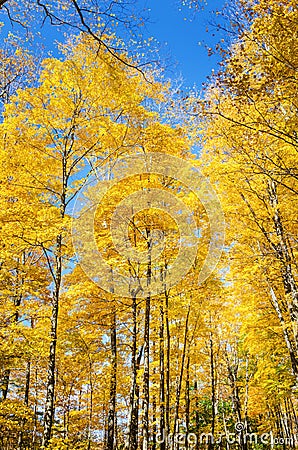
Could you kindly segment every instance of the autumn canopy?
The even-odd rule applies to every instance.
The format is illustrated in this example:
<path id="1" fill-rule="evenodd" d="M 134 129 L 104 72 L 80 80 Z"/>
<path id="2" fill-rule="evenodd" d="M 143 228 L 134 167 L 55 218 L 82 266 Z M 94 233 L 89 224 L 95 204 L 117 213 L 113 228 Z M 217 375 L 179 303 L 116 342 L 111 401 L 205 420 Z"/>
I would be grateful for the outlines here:
<path id="1" fill-rule="evenodd" d="M 133 34 L 140 27 L 133 5 L 128 2 L 85 1 L 17 2 L 0 0 L 0 18 L 7 24 L 17 24 L 21 34 L 8 33 L 0 51 L 0 101 L 0 232 L 0 450 L 118 450 L 239 449 L 289 449 L 298 447 L 298 163 L 298 0 L 240 0 L 223 12 L 217 27 L 226 31 L 227 39 L 217 46 L 222 61 L 202 91 L 177 89 L 176 80 L 168 80 L 162 67 L 152 57 L 158 51 L 134 45 L 123 29 Z M 33 45 L 37 37 L 35 24 L 44 22 L 70 34 L 55 56 L 41 57 Z M 202 4 L 196 1 L 183 2 L 199 15 Z"/>

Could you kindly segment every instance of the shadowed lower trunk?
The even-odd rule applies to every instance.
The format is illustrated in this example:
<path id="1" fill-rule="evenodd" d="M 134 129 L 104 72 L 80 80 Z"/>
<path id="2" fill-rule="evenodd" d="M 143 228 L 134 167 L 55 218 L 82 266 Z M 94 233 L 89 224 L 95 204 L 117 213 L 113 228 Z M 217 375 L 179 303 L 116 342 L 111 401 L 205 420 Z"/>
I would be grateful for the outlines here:
<path id="1" fill-rule="evenodd" d="M 51 437 L 54 416 L 55 380 L 56 358 L 57 336 L 58 320 L 59 304 L 62 273 L 62 258 L 61 254 L 62 242 L 62 237 L 60 234 L 57 239 L 56 262 L 56 267 L 55 286 L 52 305 L 51 326 L 50 336 L 51 338 L 50 344 L 49 359 L 47 383 L 47 388 L 44 421 L 44 429 L 42 445 L 47 448 Z"/>
<path id="2" fill-rule="evenodd" d="M 111 370 L 110 387 L 109 402 L 108 419 L 107 442 L 107 450 L 114 450 L 115 437 L 116 405 L 117 376 L 117 341 L 116 318 L 116 313 L 115 306 L 113 306 L 112 319 L 110 334 L 111 354 Z"/>
<path id="3" fill-rule="evenodd" d="M 163 439 L 165 432 L 165 376 L 164 371 L 165 371 L 164 348 L 164 311 L 163 298 L 160 305 L 160 317 L 159 340 L 160 343 L 159 348 L 159 370 L 160 376 L 159 374 L 160 388 L 159 386 L 160 392 L 160 411 L 159 430 L 161 438 L 160 446 L 160 450 L 165 450 L 165 439 Z"/>
<path id="4" fill-rule="evenodd" d="M 142 444 L 143 450 L 149 450 L 149 414 L 150 396 L 149 387 L 150 377 L 149 373 L 150 361 L 150 318 L 151 298 L 150 289 L 145 299 L 145 311 L 144 334 L 144 365 L 143 388 L 143 421 L 142 434 L 143 440 Z M 147 276 L 147 285 L 148 289 L 150 288 L 152 271 L 151 262 L 151 255 L 152 241 L 150 228 L 146 230 L 148 253 Z"/>

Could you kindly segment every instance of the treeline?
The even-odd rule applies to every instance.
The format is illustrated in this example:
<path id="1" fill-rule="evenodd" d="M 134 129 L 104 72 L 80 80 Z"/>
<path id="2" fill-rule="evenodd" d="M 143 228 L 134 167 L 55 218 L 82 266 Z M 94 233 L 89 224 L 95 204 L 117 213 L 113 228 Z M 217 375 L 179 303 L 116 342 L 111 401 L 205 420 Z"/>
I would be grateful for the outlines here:
<path id="1" fill-rule="evenodd" d="M 111 51 L 91 35 L 81 35 L 63 47 L 63 58 L 47 58 L 40 66 L 15 39 L 11 47 L 2 51 L 1 67 L 5 69 L 1 92 L 3 115 L 0 127 L 1 234 L 0 265 L 1 346 L 0 351 L 0 448 L 17 450 L 46 448 L 54 450 L 129 449 L 247 449 L 298 448 L 298 377 L 297 197 L 298 189 L 297 152 L 297 71 L 298 67 L 297 2 L 293 0 L 240 1 L 231 20 L 236 38 L 223 52 L 222 68 L 210 81 L 203 96 L 172 94 L 170 84 L 161 82 L 157 69 L 139 69 L 123 50 Z M 191 152 L 199 140 L 201 147 L 199 158 Z M 222 213 L 225 217 L 225 242 L 222 247 Z M 102 41 L 112 43 L 112 38 L 101 34 Z M 222 254 L 216 269 L 212 271 L 222 248 Z M 191 184 L 195 173 L 200 182 Z"/>

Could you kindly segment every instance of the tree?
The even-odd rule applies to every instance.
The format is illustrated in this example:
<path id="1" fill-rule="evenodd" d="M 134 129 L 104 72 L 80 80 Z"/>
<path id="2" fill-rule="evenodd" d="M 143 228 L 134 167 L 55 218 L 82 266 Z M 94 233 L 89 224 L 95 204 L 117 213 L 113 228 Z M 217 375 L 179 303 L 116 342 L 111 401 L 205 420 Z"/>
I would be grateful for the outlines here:
<path id="1" fill-rule="evenodd" d="M 274 356 L 274 364 L 268 362 L 272 387 L 266 386 L 270 402 L 276 406 L 271 389 L 278 395 L 293 398 L 297 384 L 297 279 L 296 275 L 297 255 L 296 211 L 297 181 L 295 162 L 297 153 L 295 99 L 297 95 L 295 79 L 296 55 L 295 48 L 297 43 L 293 35 L 294 24 L 297 19 L 297 5 L 293 2 L 240 2 L 238 15 L 240 35 L 227 54 L 221 70 L 210 84 L 203 101 L 191 99 L 189 103 L 194 106 L 193 114 L 203 119 L 205 128 L 203 165 L 205 172 L 217 186 L 229 225 L 227 236 L 231 290 L 242 299 L 243 308 L 248 303 L 249 316 L 243 316 L 244 342 L 248 333 L 249 358 L 257 358 L 256 378 L 266 372 L 261 361 L 267 350 L 260 350 L 258 336 L 264 333 Z M 248 331 L 254 321 L 253 332 Z M 280 380 L 275 384 L 272 379 Z"/>
<path id="2" fill-rule="evenodd" d="M 53 423 L 54 411 L 56 361 L 59 306 L 63 287 L 64 273 L 71 260 L 72 255 L 69 245 L 69 222 L 67 208 L 90 172 L 104 159 L 115 158 L 120 153 L 136 144 L 136 136 L 140 133 L 139 122 L 151 116 L 141 104 L 144 98 L 151 94 L 155 97 L 155 88 L 147 84 L 139 77 L 132 76 L 129 67 L 123 71 L 111 54 L 103 50 L 95 56 L 93 42 L 87 39 L 79 39 L 74 49 L 70 48 L 64 62 L 53 59 L 46 60 L 39 87 L 22 90 L 6 108 L 2 134 L 5 138 L 6 165 L 8 170 L 15 166 L 15 173 L 12 177 L 11 184 L 18 178 L 22 186 L 19 190 L 34 192 L 37 202 L 43 206 L 44 214 L 40 219 L 45 224 L 40 228 L 38 237 L 33 240 L 28 236 L 30 244 L 42 250 L 49 274 L 52 278 L 51 297 L 51 323 L 46 405 L 44 421 L 45 425 L 43 441 L 44 446 L 49 445 Z M 51 224 L 45 219 L 51 212 Z"/>
<path id="3" fill-rule="evenodd" d="M 280 2 L 243 3 L 243 12 L 249 11 L 240 41 L 235 42 L 224 68 L 201 101 L 190 97 L 179 100 L 179 105 L 192 108 L 193 123 L 182 125 L 182 117 L 171 110 L 170 124 L 163 113 L 170 103 L 171 88 L 156 81 L 155 72 L 146 70 L 146 80 L 123 49 L 116 56 L 85 33 L 63 48 L 61 59 L 49 58 L 43 62 L 39 80 L 18 74 L 17 61 L 23 61 L 24 54 L 7 52 L 2 65 L 8 68 L 9 89 L 5 89 L 0 155 L 0 222 L 2 241 L 0 251 L 0 310 L 1 318 L 0 387 L 1 449 L 36 448 L 86 450 L 124 448 L 131 450 L 144 449 L 215 448 L 214 440 L 222 436 L 221 448 L 228 448 L 232 432 L 242 450 L 253 447 L 245 438 L 245 433 L 270 433 L 286 442 L 285 446 L 295 447 L 289 439 L 297 433 L 297 320 L 296 316 L 297 250 L 296 211 L 297 178 L 295 170 L 295 71 L 284 59 L 292 40 L 296 9 Z M 212 189 L 197 170 L 199 166 L 218 191 L 227 222 L 225 251 L 215 271 L 213 259 L 218 259 L 223 230 L 219 202 L 215 202 L 216 214 L 212 213 Z M 190 151 L 197 138 L 199 125 L 204 146 L 199 160 Z M 115 37 L 101 36 L 107 44 L 115 42 Z"/>

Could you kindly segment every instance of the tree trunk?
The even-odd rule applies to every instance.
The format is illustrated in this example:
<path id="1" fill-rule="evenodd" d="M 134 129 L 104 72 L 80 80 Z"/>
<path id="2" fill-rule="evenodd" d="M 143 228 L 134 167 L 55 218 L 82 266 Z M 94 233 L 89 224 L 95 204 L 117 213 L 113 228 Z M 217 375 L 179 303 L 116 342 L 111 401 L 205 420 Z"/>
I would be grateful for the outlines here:
<path id="1" fill-rule="evenodd" d="M 145 314 L 144 337 L 144 367 L 143 390 L 144 394 L 143 409 L 143 429 L 142 427 L 143 435 L 143 450 L 148 450 L 149 446 L 149 404 L 150 400 L 149 385 L 149 375 L 150 353 L 150 346 L 149 342 L 150 336 L 149 328 L 150 324 L 150 296 L 147 296 L 146 299 Z"/>
<path id="2" fill-rule="evenodd" d="M 61 253 L 62 247 L 62 235 L 59 235 L 57 239 L 56 256 L 55 254 L 56 261 L 55 286 L 53 298 L 51 321 L 51 328 L 50 337 L 51 335 L 49 358 L 46 400 L 45 405 L 44 426 L 44 430 L 42 444 L 44 447 L 48 447 L 51 436 L 52 429 L 54 418 L 54 409 L 55 387 L 56 352 L 57 342 L 58 315 L 62 273 L 62 257 Z"/>
<path id="3" fill-rule="evenodd" d="M 216 394 L 215 390 L 216 386 L 215 373 L 214 356 L 213 339 L 213 334 L 211 330 L 210 335 L 210 340 L 209 338 L 210 346 L 210 366 L 211 388 L 212 410 L 211 432 L 211 433 L 214 438 L 215 433 L 215 429 L 216 407 Z M 213 444 L 212 442 L 209 442 L 208 447 L 212 448 Z"/>
<path id="4" fill-rule="evenodd" d="M 1 384 L 1 392 L 2 400 L 6 400 L 7 398 L 9 385 L 10 375 L 10 369 L 5 369 L 2 377 Z"/>
<path id="5" fill-rule="evenodd" d="M 30 375 L 31 369 L 30 371 L 31 366 L 30 359 L 27 363 L 26 367 L 25 380 L 25 389 L 24 398 L 24 402 L 28 407 L 29 401 L 30 379 Z M 18 441 L 18 450 L 22 450 L 23 448 L 23 431 L 20 431 Z M 25 420 L 23 420 L 22 423 L 22 428 L 24 428 L 25 422 Z"/>
<path id="6" fill-rule="evenodd" d="M 45 448 L 48 447 L 51 437 L 54 418 L 55 383 L 56 355 L 58 324 L 59 303 L 62 280 L 62 273 L 63 269 L 62 264 L 63 240 L 62 234 L 58 234 L 56 242 L 55 255 L 55 268 L 51 267 L 51 263 L 45 249 L 44 248 L 48 262 L 50 271 L 53 277 L 54 287 L 52 305 L 50 337 L 51 337 L 50 344 L 47 382 L 46 389 L 47 389 L 46 396 L 44 420 L 44 428 L 42 444 Z M 67 150 L 65 150 L 62 161 L 62 188 L 60 198 L 60 211 L 61 219 L 63 220 L 65 216 L 66 206 L 66 200 L 67 184 L 69 177 L 67 174 Z"/>
<path id="7" fill-rule="evenodd" d="M 149 372 L 150 360 L 150 318 L 151 298 L 150 289 L 145 302 L 145 312 L 144 335 L 144 369 L 143 390 L 144 394 L 143 407 L 143 450 L 149 450 L 149 411 L 150 397 L 149 386 L 150 376 Z M 151 253 L 152 241 L 150 229 L 146 229 L 147 244 L 148 252 L 147 277 L 147 287 L 150 288 L 152 271 L 151 264 Z"/>
<path id="8" fill-rule="evenodd" d="M 180 400 L 182 385 L 184 369 L 185 361 L 187 346 L 188 326 L 190 311 L 190 306 L 189 304 L 186 318 L 184 335 L 183 346 L 180 371 L 178 383 L 177 385 L 176 396 L 175 412 L 174 423 L 173 433 L 174 437 L 174 443 L 175 441 L 175 433 L 180 431 L 177 429 L 179 417 L 179 414 Z"/>
<path id="9" fill-rule="evenodd" d="M 188 440 L 190 429 L 189 431 L 190 421 L 190 369 L 190 357 L 188 354 L 187 358 L 186 369 L 186 373 L 185 394 L 185 418 L 186 434 L 185 449 L 188 450 L 189 447 Z"/>
<path id="10" fill-rule="evenodd" d="M 195 431 L 198 437 L 199 434 L 200 428 L 199 403 L 198 384 L 197 378 L 194 383 L 194 389 L 196 394 L 195 409 Z M 200 445 L 200 442 L 198 438 L 196 441 L 196 450 L 198 450 Z M 196 375 L 197 377 L 197 374 Z"/>
<path id="11" fill-rule="evenodd" d="M 159 422 L 160 444 L 160 450 L 165 450 L 166 446 L 165 437 L 165 377 L 164 370 L 165 372 L 164 349 L 164 310 L 163 299 L 161 299 L 160 308 L 160 315 L 159 338 L 159 377 L 160 387 L 159 385 L 160 393 L 159 392 L 160 400 L 160 418 Z"/>
<path id="12" fill-rule="evenodd" d="M 131 450 L 137 450 L 138 446 L 138 422 L 139 400 L 139 387 L 137 383 L 137 375 L 139 368 L 142 355 L 142 348 L 139 355 L 137 357 L 137 336 L 138 332 L 137 327 L 137 302 L 136 297 L 134 291 L 132 294 L 132 305 L 133 321 L 132 344 L 132 354 L 131 358 L 132 376 L 132 382 L 130 396 L 130 408 L 128 428 L 128 443 L 127 447 Z"/>
<path id="13" fill-rule="evenodd" d="M 115 434 L 115 426 L 116 404 L 117 376 L 117 341 L 116 318 L 116 309 L 114 304 L 113 306 L 112 319 L 110 335 L 111 351 L 111 369 L 110 390 L 109 399 L 108 422 L 107 447 L 107 450 L 114 450 Z"/>
<path id="14" fill-rule="evenodd" d="M 226 359 L 227 361 L 228 377 L 230 381 L 231 385 L 232 393 L 232 398 L 236 413 L 237 421 L 242 424 L 242 419 L 241 404 L 239 392 L 238 379 L 238 361 L 232 366 L 229 360 L 228 355 Z M 240 441 L 239 443 L 241 450 L 247 450 L 247 443 L 244 437 L 245 431 L 241 429 L 240 434 Z"/>
<path id="15" fill-rule="evenodd" d="M 156 425 L 157 417 L 157 406 L 156 395 L 154 391 L 152 402 L 152 439 L 151 450 L 156 450 L 156 445 L 157 441 L 156 436 L 157 438 L 157 423 Z M 156 346 L 155 339 L 153 339 L 152 348 L 152 353 L 153 361 L 155 361 L 156 357 Z M 153 370 L 153 378 L 155 381 L 156 372 L 156 368 L 154 365 Z"/>
<path id="16" fill-rule="evenodd" d="M 170 335 L 169 316 L 169 295 L 167 290 L 165 290 L 165 315 L 166 337 L 166 372 L 165 370 L 166 378 L 166 385 L 165 408 L 165 435 L 167 439 L 170 433 L 170 393 L 171 395 L 170 388 L 170 363 L 171 365 L 170 356 L 171 352 L 170 351 L 171 339 Z"/>
<path id="17" fill-rule="evenodd" d="M 270 202 L 274 212 L 273 220 L 276 232 L 279 242 L 275 249 L 278 258 L 282 264 L 282 276 L 285 292 L 291 296 L 292 301 L 288 303 L 290 316 L 293 322 L 298 322 L 298 288 L 293 275 L 291 260 L 291 257 L 287 242 L 285 237 L 284 230 L 280 213 L 278 206 L 278 199 L 276 182 L 271 181 L 268 187 Z M 297 335 L 295 331 L 294 337 L 297 345 Z"/>
<path id="18" fill-rule="evenodd" d="M 289 353 L 291 364 L 293 374 L 295 378 L 298 385 L 298 364 L 295 352 L 291 342 L 286 324 L 282 313 L 279 304 L 278 300 L 272 287 L 270 287 L 270 296 L 271 294 L 272 303 L 275 309 L 277 315 L 279 319 L 287 349 Z"/>
<path id="19" fill-rule="evenodd" d="M 90 450 L 91 446 L 92 434 L 92 427 L 93 407 L 93 387 L 92 370 L 93 372 L 92 364 L 92 360 L 89 352 L 88 351 L 89 357 L 89 376 L 90 396 L 90 401 L 89 414 L 88 433 L 88 445 L 87 449 Z"/>
<path id="20" fill-rule="evenodd" d="M 17 324 L 19 319 L 19 312 L 18 308 L 20 307 L 22 300 L 23 297 L 19 290 L 20 289 L 22 288 L 24 281 L 19 269 L 20 260 L 21 259 L 17 258 L 17 275 L 16 273 L 17 281 L 17 293 L 15 297 L 14 298 L 15 314 L 13 315 L 12 322 L 13 324 Z M 11 369 L 5 369 L 3 375 L 1 382 L 1 394 L 2 400 L 6 400 L 7 398 L 9 387 L 11 373 Z M 21 264 L 25 265 L 26 256 L 25 258 L 25 254 L 23 251 Z"/>

